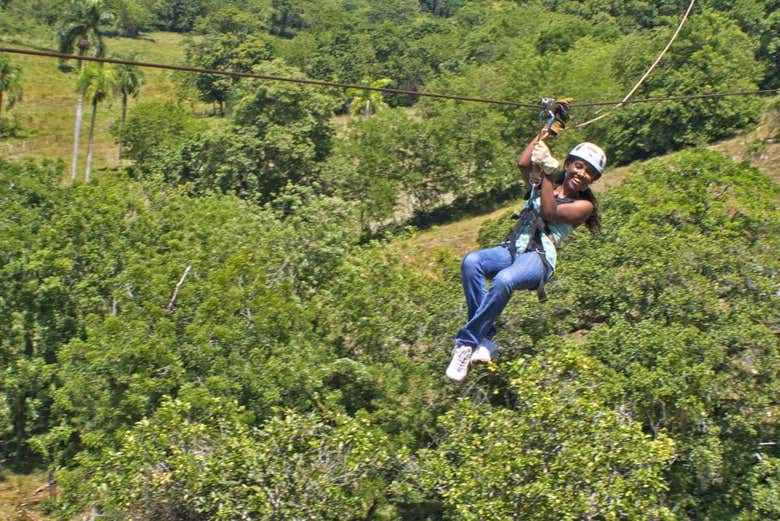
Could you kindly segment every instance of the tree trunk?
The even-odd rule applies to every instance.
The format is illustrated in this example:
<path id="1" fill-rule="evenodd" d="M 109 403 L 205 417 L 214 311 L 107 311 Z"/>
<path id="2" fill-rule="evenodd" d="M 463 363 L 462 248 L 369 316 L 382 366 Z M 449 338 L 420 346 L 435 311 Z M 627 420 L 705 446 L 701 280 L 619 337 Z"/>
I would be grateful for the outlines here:
<path id="1" fill-rule="evenodd" d="M 79 148 L 80 132 L 83 116 L 83 105 L 84 93 L 80 92 L 78 97 L 77 104 L 76 118 L 74 134 L 74 142 L 72 163 L 71 176 L 71 180 L 75 181 L 77 174 L 77 168 Z"/>
<path id="2" fill-rule="evenodd" d="M 72 182 L 75 181 L 77 174 L 78 156 L 79 150 L 80 132 L 83 118 L 83 110 L 84 92 L 83 90 L 79 92 L 77 103 L 76 120 L 74 134 L 74 143 L 72 164 L 71 177 Z M 86 64 L 81 59 L 79 65 L 82 72 Z M 80 56 L 83 55 L 84 50 L 80 50 Z"/>
<path id="3" fill-rule="evenodd" d="M 119 138 L 119 159 L 123 159 L 124 149 L 124 139 L 123 130 L 126 119 L 127 103 L 127 94 L 122 94 L 122 104 L 120 125 Z"/>
<path id="4" fill-rule="evenodd" d="M 92 112 L 90 120 L 89 134 L 88 139 L 88 147 L 85 180 L 88 184 L 90 180 L 91 165 L 93 152 L 93 148 L 94 130 L 96 117 L 97 105 L 97 96 L 94 97 L 92 104 Z"/>

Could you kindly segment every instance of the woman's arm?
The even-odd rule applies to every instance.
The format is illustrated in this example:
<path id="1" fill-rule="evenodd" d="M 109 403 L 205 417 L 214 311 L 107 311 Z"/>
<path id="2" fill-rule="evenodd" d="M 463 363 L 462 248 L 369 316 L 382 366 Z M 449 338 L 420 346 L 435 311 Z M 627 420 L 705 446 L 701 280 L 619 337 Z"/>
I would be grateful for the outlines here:
<path id="1" fill-rule="evenodd" d="M 529 143 L 520 154 L 517 159 L 517 163 L 520 169 L 524 181 L 527 187 L 530 187 L 530 182 L 529 177 L 533 167 L 531 159 L 534 146 L 539 140 L 539 135 L 536 135 Z"/>
<path id="2" fill-rule="evenodd" d="M 541 217 L 548 222 L 559 222 L 576 226 L 584 223 L 590 216 L 593 211 L 593 205 L 591 201 L 584 199 L 579 199 L 571 202 L 560 204 L 556 202 L 553 192 L 554 189 L 551 177 L 543 174 L 541 182 L 541 191 L 540 195 L 541 201 Z"/>

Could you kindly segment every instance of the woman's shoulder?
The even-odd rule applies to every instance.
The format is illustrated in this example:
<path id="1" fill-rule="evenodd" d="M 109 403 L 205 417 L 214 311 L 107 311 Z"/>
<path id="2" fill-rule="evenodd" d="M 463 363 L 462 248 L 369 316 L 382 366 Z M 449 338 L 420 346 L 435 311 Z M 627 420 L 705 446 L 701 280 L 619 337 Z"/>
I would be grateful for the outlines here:
<path id="1" fill-rule="evenodd" d="M 559 203 L 568 203 L 583 200 L 592 202 L 596 199 L 594 195 L 590 188 L 586 188 L 586 189 L 580 192 L 575 196 L 571 197 L 560 194 L 558 192 L 554 192 L 555 199 Z"/>

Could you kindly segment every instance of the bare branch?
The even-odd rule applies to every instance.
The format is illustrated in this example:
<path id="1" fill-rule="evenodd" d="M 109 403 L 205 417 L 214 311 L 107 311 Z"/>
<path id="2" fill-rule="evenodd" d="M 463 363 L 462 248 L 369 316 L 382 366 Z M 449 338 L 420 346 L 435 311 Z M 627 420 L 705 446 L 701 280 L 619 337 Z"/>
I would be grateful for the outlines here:
<path id="1" fill-rule="evenodd" d="M 184 271 L 181 278 L 176 286 L 171 299 L 166 309 L 164 314 L 167 316 L 172 314 L 174 310 L 174 305 L 177 298 L 180 290 L 192 266 L 188 265 Z"/>

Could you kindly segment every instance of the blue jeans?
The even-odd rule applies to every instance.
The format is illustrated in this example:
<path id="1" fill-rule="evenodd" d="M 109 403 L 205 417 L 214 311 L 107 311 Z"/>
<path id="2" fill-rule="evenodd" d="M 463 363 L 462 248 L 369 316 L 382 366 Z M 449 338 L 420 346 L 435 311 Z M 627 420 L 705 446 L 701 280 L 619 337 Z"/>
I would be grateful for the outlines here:
<path id="1" fill-rule="evenodd" d="M 537 287 L 543 275 L 543 262 L 538 253 L 534 251 L 522 253 L 518 252 L 513 263 L 509 250 L 502 246 L 469 252 L 462 261 L 462 282 L 468 310 L 468 321 L 456 334 L 456 343 L 476 347 L 482 339 L 492 339 L 495 333 L 494 323 L 508 302 L 513 291 L 517 289 L 533 289 Z M 486 285 L 487 279 L 493 279 L 488 291 Z M 552 273 L 548 269 L 548 279 Z"/>

